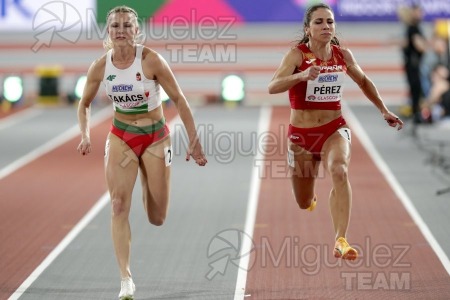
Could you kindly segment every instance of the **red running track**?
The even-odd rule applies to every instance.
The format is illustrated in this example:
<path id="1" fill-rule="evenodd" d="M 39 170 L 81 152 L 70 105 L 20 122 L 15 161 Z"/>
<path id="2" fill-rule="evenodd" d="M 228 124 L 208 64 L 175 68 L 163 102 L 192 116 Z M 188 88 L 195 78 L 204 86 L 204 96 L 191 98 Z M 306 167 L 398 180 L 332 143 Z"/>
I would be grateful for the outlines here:
<path id="1" fill-rule="evenodd" d="M 246 295 L 245 299 L 450 299 L 450 278 L 434 252 L 359 141 L 354 133 L 352 144 L 352 158 L 349 174 L 353 190 L 353 205 L 348 237 L 350 242 L 358 247 L 361 257 L 354 262 L 347 262 L 333 257 L 334 235 L 328 204 L 328 194 L 332 183 L 321 168 L 321 178 L 317 180 L 316 191 L 318 195 L 318 204 L 315 211 L 311 212 L 300 210 L 292 195 L 290 181 L 286 176 L 286 148 L 265 158 L 271 166 L 272 173 L 262 179 L 253 239 L 256 251 L 252 252 L 251 265 L 247 276 Z M 270 131 L 276 134 L 287 131 L 279 129 L 287 127 L 289 119 L 289 107 L 274 107 L 272 113 Z M 393 130 L 387 126 L 385 130 Z"/>

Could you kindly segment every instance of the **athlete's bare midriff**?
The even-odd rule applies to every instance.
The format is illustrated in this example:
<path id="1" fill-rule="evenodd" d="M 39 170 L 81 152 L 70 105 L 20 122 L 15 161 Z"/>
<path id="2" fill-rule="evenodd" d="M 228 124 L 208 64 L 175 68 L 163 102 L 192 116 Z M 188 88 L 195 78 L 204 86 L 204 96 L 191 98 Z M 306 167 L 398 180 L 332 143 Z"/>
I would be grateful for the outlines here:
<path id="1" fill-rule="evenodd" d="M 145 126 L 151 125 L 158 122 L 164 117 L 163 112 L 162 106 L 161 105 L 151 111 L 145 113 L 137 114 L 125 114 L 114 111 L 114 118 L 124 123 L 140 127 Z"/>
<path id="2" fill-rule="evenodd" d="M 341 115 L 341 110 L 313 110 L 309 109 L 307 110 L 291 109 L 290 120 L 290 124 L 296 127 L 303 128 L 308 128 L 317 127 L 328 123 L 337 118 Z"/>

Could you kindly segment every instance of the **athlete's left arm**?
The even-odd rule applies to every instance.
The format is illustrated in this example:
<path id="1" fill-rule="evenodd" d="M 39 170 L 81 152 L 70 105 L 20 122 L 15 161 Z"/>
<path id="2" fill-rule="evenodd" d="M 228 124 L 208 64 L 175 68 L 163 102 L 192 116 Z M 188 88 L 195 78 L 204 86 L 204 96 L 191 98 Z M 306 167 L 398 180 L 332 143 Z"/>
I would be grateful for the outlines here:
<path id="1" fill-rule="evenodd" d="M 403 122 L 399 118 L 399 117 L 387 109 L 375 85 L 371 80 L 364 72 L 361 68 L 357 63 L 352 53 L 349 49 L 341 49 L 347 66 L 347 73 L 352 80 L 357 84 L 364 94 L 379 110 L 382 114 L 384 118 L 391 127 L 397 127 L 398 124 L 398 131 L 403 127 Z"/>
<path id="2" fill-rule="evenodd" d="M 176 106 L 181 119 L 186 129 L 190 143 L 186 159 L 187 161 L 192 156 L 198 165 L 203 166 L 207 163 L 207 161 L 198 137 L 192 112 L 188 103 L 175 78 L 175 77 L 168 64 L 162 56 L 155 52 L 151 52 L 146 57 L 143 64 L 148 64 L 148 69 L 152 70 L 153 74 L 152 77 L 156 79 L 172 101 L 174 102 Z"/>

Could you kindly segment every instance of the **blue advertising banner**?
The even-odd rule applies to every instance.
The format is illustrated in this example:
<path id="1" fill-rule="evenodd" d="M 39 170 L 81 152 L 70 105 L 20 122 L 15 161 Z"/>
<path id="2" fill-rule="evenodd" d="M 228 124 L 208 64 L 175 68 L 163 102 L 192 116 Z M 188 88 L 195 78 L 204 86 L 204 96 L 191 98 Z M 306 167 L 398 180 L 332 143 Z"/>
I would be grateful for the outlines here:
<path id="1" fill-rule="evenodd" d="M 336 19 L 342 21 L 398 21 L 397 12 L 400 6 L 409 6 L 415 3 L 420 5 L 424 13 L 424 21 L 432 21 L 436 19 L 450 18 L 450 0 L 423 0 L 419 1 L 407 0 L 379 0 L 375 1 L 371 0 L 339 0 L 334 7 Z"/>
<path id="2" fill-rule="evenodd" d="M 424 21 L 432 21 L 436 19 L 450 18 L 450 0 L 320 0 L 283 0 L 279 1 L 269 0 L 260 0 L 254 1 L 244 0 L 225 0 L 242 18 L 246 22 L 301 22 L 305 11 L 308 6 L 321 2 L 331 6 L 335 13 L 335 17 L 337 21 L 362 22 L 375 22 L 398 21 L 397 14 L 397 10 L 402 6 L 408 6 L 414 3 L 421 5 L 424 13 Z"/>

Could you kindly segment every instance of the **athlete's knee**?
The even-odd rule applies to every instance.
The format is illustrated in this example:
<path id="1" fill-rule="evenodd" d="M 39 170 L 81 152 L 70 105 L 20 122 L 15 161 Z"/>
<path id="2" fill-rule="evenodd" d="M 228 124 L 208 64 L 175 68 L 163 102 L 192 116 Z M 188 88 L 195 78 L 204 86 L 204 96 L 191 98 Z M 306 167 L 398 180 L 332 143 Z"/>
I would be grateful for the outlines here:
<path id="1" fill-rule="evenodd" d="M 306 202 L 299 202 L 297 201 L 298 204 L 300 209 L 308 209 L 311 205 L 311 200 L 307 200 Z"/>
<path id="2" fill-rule="evenodd" d="M 330 168 L 330 173 L 334 182 L 346 182 L 348 179 L 348 167 L 345 163 L 341 162 L 335 162 L 334 164 L 333 162 Z"/>
<path id="3" fill-rule="evenodd" d="M 155 226 L 162 226 L 164 224 L 165 220 L 165 216 L 161 215 L 152 215 L 154 216 L 149 216 L 149 218 L 148 219 L 151 224 Z"/>
<path id="4" fill-rule="evenodd" d="M 296 199 L 297 204 L 298 204 L 300 209 L 307 209 L 309 208 L 314 197 L 314 195 L 302 194 L 301 192 L 299 195 L 295 195 L 295 192 L 294 195 Z"/>
<path id="5" fill-rule="evenodd" d="M 120 197 L 113 197 L 111 200 L 112 209 L 112 213 L 113 217 L 118 217 L 123 216 L 127 214 L 128 210 L 125 199 Z"/>

